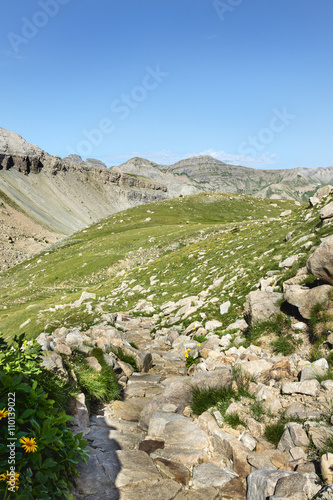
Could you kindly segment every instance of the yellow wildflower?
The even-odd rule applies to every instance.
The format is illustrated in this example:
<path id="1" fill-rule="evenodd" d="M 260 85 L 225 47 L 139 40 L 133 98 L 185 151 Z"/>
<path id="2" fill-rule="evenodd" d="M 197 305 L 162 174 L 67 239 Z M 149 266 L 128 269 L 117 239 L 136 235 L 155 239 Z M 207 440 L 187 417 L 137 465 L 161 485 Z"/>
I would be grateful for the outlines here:
<path id="1" fill-rule="evenodd" d="M 36 443 L 35 438 L 31 438 L 23 437 L 19 440 L 21 444 L 22 442 L 22 446 L 26 452 L 33 452 L 33 453 L 37 451 L 37 447 Z"/>
<path id="2" fill-rule="evenodd" d="M 4 407 L 3 410 L 0 410 L 0 421 L 3 418 L 7 417 L 9 413 L 9 411 L 6 411 Z"/>
<path id="3" fill-rule="evenodd" d="M 15 487 L 17 491 L 19 488 L 19 473 L 9 473 L 9 471 L 5 471 L 7 472 L 0 475 L 0 481 L 7 481 L 8 486 L 14 486 L 12 483 L 15 480 Z M 15 474 L 15 478 L 14 477 Z"/>

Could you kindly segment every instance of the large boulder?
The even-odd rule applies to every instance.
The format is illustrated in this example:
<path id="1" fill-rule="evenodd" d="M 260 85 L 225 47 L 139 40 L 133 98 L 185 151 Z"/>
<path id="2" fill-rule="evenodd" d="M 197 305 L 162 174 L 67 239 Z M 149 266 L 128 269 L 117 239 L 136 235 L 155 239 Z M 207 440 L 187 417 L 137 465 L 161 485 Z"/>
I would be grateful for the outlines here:
<path id="1" fill-rule="evenodd" d="M 333 202 L 331 202 L 325 206 L 320 210 L 319 215 L 322 220 L 332 218 L 333 216 Z"/>
<path id="2" fill-rule="evenodd" d="M 333 186 L 329 185 L 327 185 L 318 189 L 314 196 L 309 198 L 310 205 L 313 206 L 319 204 L 322 199 L 329 195 L 333 192 Z"/>
<path id="3" fill-rule="evenodd" d="M 278 304 L 283 296 L 283 294 L 275 292 L 257 290 L 251 292 L 247 295 L 246 300 L 244 307 L 244 317 L 248 324 L 251 326 L 257 323 L 265 322 L 270 320 L 274 320 L 279 313 L 280 309 Z"/>
<path id="4" fill-rule="evenodd" d="M 311 289 L 305 286 L 297 285 L 290 285 L 285 287 L 285 292 L 284 296 L 286 301 L 290 304 L 296 306 L 303 318 L 310 319 L 312 310 L 316 304 L 325 302 L 328 298 L 329 294 L 333 289 L 331 285 L 323 285 L 312 288 Z M 332 271 L 333 273 L 333 266 Z"/>
<path id="5" fill-rule="evenodd" d="M 284 470 L 272 470 L 264 469 L 252 472 L 247 478 L 247 500 L 266 500 L 269 496 L 274 494 L 276 485 L 279 480 L 284 477 L 296 474 L 290 471 Z"/>
<path id="6" fill-rule="evenodd" d="M 308 272 L 314 275 L 318 278 L 331 285 L 333 285 L 333 235 L 324 240 L 321 244 L 309 258 L 306 265 Z"/>

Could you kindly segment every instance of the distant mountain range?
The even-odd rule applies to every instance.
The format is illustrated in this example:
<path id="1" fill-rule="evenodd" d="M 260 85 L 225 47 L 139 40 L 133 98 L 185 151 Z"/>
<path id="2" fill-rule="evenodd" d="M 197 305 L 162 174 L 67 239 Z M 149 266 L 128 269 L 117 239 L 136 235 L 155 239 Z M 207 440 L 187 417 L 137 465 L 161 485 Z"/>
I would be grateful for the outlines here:
<path id="1" fill-rule="evenodd" d="M 58 156 L 51 156 L 37 146 L 30 144 L 16 133 L 0 128 L 0 191 L 15 207 L 40 225 L 52 231 L 63 234 L 69 234 L 105 216 L 143 203 L 196 193 L 213 191 L 238 193 L 259 197 L 307 200 L 320 186 L 333 183 L 333 167 L 321 168 L 302 168 L 278 170 L 263 170 L 230 165 L 209 156 L 202 156 L 186 159 L 169 166 L 157 164 L 148 160 L 136 157 L 118 166 L 107 168 L 100 160 L 88 159 L 84 162 L 79 155 L 71 155 L 62 159 Z"/>

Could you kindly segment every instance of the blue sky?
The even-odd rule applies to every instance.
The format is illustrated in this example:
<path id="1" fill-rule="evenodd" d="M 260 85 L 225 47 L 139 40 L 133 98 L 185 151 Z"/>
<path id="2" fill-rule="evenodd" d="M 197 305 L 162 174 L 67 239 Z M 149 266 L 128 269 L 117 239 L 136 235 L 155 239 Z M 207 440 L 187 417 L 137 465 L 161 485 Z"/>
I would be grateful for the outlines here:
<path id="1" fill-rule="evenodd" d="M 170 164 L 183 158 L 207 153 L 229 163 L 261 168 L 321 167 L 333 165 L 332 137 L 333 125 L 333 64 L 333 4 L 332 0 L 36 0 L 2 0 L 0 21 L 1 115 L 0 126 L 14 131 L 50 153 L 63 157 L 70 153 L 102 159 L 109 165 L 117 165 L 134 156 L 141 156 L 160 163 Z"/>

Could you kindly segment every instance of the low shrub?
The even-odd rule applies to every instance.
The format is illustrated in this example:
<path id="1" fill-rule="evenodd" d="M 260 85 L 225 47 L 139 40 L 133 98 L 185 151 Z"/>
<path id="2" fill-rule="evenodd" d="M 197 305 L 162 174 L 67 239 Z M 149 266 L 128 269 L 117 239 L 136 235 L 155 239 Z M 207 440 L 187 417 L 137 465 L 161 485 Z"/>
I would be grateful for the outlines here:
<path id="1" fill-rule="evenodd" d="M 63 382 L 59 382 L 59 388 L 56 401 L 50 398 L 43 387 L 44 383 L 54 387 L 58 382 L 56 376 L 49 378 L 47 382 L 43 379 L 44 373 L 40 366 L 40 357 L 41 347 L 35 343 L 31 345 L 24 342 L 22 337 L 15 337 L 11 348 L 4 340 L 1 340 L 0 381 L 1 385 L 0 394 L 0 431 L 3 438 L 0 443 L 0 490 L 3 499 L 14 490 L 17 500 L 54 499 L 71 499 L 70 493 L 77 471 L 77 466 L 81 460 L 87 461 L 86 441 L 82 440 L 82 433 L 73 435 L 67 424 L 72 418 L 59 409 L 63 402 L 59 395 Z M 10 443 L 11 447 L 6 446 Z"/>

